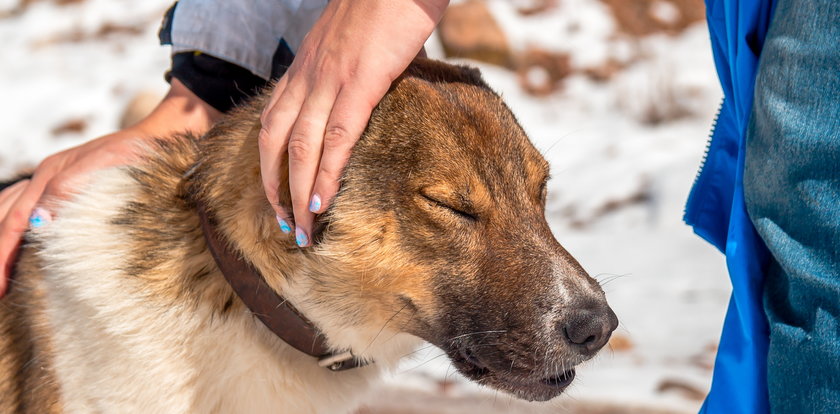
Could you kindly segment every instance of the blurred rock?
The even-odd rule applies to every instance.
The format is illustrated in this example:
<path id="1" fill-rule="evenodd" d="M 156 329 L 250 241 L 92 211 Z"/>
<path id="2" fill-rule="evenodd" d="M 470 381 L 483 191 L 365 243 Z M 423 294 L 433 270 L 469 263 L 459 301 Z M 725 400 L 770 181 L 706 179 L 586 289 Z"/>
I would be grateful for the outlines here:
<path id="1" fill-rule="evenodd" d="M 517 72 L 520 85 L 527 93 L 537 96 L 543 96 L 548 95 L 558 90 L 561 85 L 562 80 L 571 73 L 570 57 L 564 53 L 556 53 L 537 48 L 531 48 L 521 55 L 517 61 Z"/>
<path id="2" fill-rule="evenodd" d="M 160 93 L 148 90 L 144 90 L 137 93 L 128 103 L 121 116 L 119 124 L 119 129 L 123 129 L 137 123 L 151 113 L 163 97 Z"/>
<path id="3" fill-rule="evenodd" d="M 469 0 L 463 3 L 454 4 L 448 7 L 438 27 L 438 32 L 446 57 L 451 58 L 466 58 L 506 67 L 512 67 L 513 60 L 511 50 L 506 35 L 491 14 L 484 2 L 479 0 Z"/>
<path id="4" fill-rule="evenodd" d="M 703 0 L 602 0 L 610 9 L 620 30 L 626 34 L 634 36 L 643 36 L 656 33 L 678 34 L 693 24 L 705 20 L 705 9 Z"/>
<path id="5" fill-rule="evenodd" d="M 53 128 L 51 132 L 53 136 L 57 136 L 65 134 L 79 134 L 84 132 L 87 127 L 87 121 L 83 119 L 79 118 L 75 118 L 66 121 Z"/>

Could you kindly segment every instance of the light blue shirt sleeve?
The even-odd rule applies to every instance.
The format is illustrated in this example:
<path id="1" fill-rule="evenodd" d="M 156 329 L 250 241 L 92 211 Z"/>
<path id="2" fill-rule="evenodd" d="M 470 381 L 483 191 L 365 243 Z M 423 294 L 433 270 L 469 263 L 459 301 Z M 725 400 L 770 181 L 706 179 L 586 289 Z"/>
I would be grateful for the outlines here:
<path id="1" fill-rule="evenodd" d="M 171 36 L 173 54 L 189 51 L 199 51 L 238 65 L 265 79 L 270 79 L 273 56 L 281 39 L 285 40 L 293 52 L 297 51 L 304 38 L 327 4 L 327 0 L 180 0 L 174 11 Z"/>

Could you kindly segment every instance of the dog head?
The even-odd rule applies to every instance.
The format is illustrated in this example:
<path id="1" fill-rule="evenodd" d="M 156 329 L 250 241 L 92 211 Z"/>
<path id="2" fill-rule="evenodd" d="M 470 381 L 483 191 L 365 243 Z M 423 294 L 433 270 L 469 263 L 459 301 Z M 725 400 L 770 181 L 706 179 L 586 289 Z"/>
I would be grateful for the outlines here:
<path id="1" fill-rule="evenodd" d="M 489 89 L 476 70 L 420 59 L 395 84 L 374 112 L 366 132 L 354 149 L 338 195 L 322 221 L 326 226 L 312 254 L 323 262 L 321 267 L 343 275 L 327 274 L 312 276 L 325 280 L 317 284 L 326 294 L 341 295 L 342 315 L 414 334 L 444 349 L 460 372 L 478 382 L 530 400 L 547 400 L 560 394 L 574 377 L 574 366 L 592 357 L 607 341 L 618 323 L 599 286 L 554 238 L 544 216 L 549 165 L 531 143 L 501 98 Z M 361 302 L 346 297 L 365 297 Z"/>

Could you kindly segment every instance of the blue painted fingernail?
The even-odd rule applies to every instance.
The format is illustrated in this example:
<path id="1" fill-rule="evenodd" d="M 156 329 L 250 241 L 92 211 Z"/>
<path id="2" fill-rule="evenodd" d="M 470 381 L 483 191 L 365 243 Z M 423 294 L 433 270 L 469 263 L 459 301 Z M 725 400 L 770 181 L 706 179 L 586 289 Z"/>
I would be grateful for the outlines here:
<path id="1" fill-rule="evenodd" d="M 288 223 L 278 215 L 277 214 L 276 218 L 281 230 L 284 234 L 289 234 L 292 230 Z"/>
<path id="2" fill-rule="evenodd" d="M 31 228 L 37 228 L 43 226 L 51 221 L 51 214 L 44 208 L 39 207 L 34 209 L 29 219 L 29 223 Z"/>
<path id="3" fill-rule="evenodd" d="M 318 194 L 314 194 L 311 199 L 309 207 L 310 212 L 316 213 L 320 210 L 321 206 L 321 200 L 319 195 Z"/>
<path id="4" fill-rule="evenodd" d="M 296 238 L 295 236 L 296 244 L 300 247 L 304 247 L 308 245 L 309 241 L 307 235 L 299 228 L 297 229 L 296 230 Z"/>

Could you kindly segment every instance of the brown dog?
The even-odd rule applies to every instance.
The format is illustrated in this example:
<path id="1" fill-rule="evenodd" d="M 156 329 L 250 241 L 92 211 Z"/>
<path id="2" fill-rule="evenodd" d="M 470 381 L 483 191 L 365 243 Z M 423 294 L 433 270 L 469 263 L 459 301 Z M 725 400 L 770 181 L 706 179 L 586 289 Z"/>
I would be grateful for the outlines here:
<path id="1" fill-rule="evenodd" d="M 354 149 L 334 203 L 319 219 L 320 231 L 312 248 L 300 249 L 279 229 L 261 188 L 256 139 L 264 97 L 238 110 L 199 140 L 187 136 L 161 141 L 144 166 L 100 172 L 76 199 L 60 204 L 55 221 L 28 233 L 9 296 L 0 301 L 0 412 L 43 413 L 58 412 L 294 412 L 348 412 L 369 383 L 424 339 L 445 350 L 459 371 L 469 378 L 528 400 L 545 400 L 558 396 L 574 377 L 574 366 L 592 357 L 607 341 L 617 322 L 599 286 L 555 240 L 543 216 L 548 166 L 499 97 L 488 88 L 476 70 L 419 59 L 398 79 L 373 114 L 367 130 Z M 263 276 L 268 285 L 315 325 L 332 351 L 349 351 L 370 365 L 339 372 L 326 369 L 270 332 L 234 293 L 208 250 L 196 207 L 205 205 L 224 241 Z M 281 203 L 289 203 L 288 192 L 281 194 Z"/>

